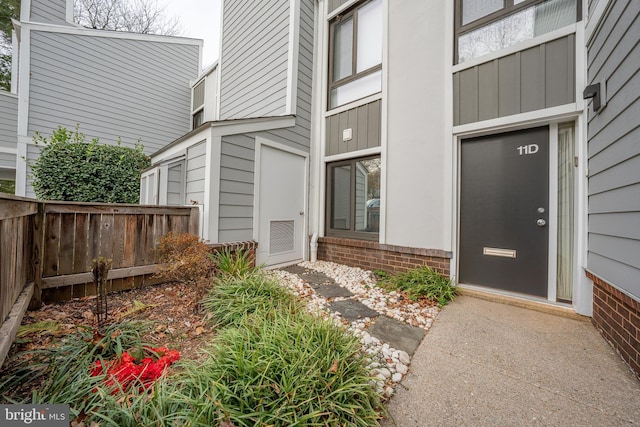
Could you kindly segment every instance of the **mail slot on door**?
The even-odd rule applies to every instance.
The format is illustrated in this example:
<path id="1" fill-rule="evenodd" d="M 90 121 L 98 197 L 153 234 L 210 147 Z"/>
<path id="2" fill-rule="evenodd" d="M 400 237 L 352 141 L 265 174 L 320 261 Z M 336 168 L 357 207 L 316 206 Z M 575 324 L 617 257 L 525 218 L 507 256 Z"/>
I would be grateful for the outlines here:
<path id="1" fill-rule="evenodd" d="M 511 258 L 516 258 L 516 250 L 496 248 L 487 247 L 483 247 L 483 255 L 492 256 Z"/>

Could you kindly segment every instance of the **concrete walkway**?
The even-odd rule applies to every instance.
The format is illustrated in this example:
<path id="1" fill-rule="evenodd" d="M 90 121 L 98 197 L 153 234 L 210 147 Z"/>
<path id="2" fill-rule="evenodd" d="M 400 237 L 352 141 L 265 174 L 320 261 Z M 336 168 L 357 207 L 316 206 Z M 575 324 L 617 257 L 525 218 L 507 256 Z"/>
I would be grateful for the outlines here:
<path id="1" fill-rule="evenodd" d="M 401 383 L 388 405 L 391 418 L 383 422 L 383 427 L 436 426 L 597 426 L 640 425 L 640 383 L 620 358 L 587 320 L 577 320 L 460 295 L 454 302 L 444 308 L 414 354 L 409 373 Z"/>

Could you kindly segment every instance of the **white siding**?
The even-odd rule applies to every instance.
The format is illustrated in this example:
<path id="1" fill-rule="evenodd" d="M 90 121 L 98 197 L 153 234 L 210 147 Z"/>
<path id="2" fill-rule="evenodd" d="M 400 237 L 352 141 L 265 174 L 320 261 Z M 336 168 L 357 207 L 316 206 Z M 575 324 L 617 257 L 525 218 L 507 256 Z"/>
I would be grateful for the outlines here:
<path id="1" fill-rule="evenodd" d="M 153 153 L 190 130 L 190 80 L 197 76 L 200 46 L 189 44 L 163 43 L 149 41 L 33 31 L 31 39 L 31 71 L 28 131 L 30 137 L 36 131 L 47 134 L 59 125 L 73 129 L 79 122 L 81 131 L 90 139 L 97 136 L 104 143 L 114 143 L 120 136 L 125 145 L 131 146 L 140 138 L 146 153 Z"/>
<path id="2" fill-rule="evenodd" d="M 290 14 L 289 0 L 259 0 L 248 2 L 241 0 L 224 0 L 221 63 L 221 96 L 220 119 L 229 119 L 283 115 L 286 109 L 288 58 L 289 23 Z"/>
<path id="3" fill-rule="evenodd" d="M 16 165 L 16 155 L 12 153 L 5 153 L 0 151 L 0 169 L 15 169 Z M 2 179 L 1 175 L 0 179 Z"/>
<path id="4" fill-rule="evenodd" d="M 253 213 L 255 157 L 255 139 L 244 135 L 222 137 L 221 153 L 219 219 L 219 229 L 218 242 L 244 241 L 253 239 Z"/>
<path id="5" fill-rule="evenodd" d="M 5 148 L 16 149 L 17 145 L 17 104 L 18 98 L 14 95 L 0 91 L 0 149 Z M 15 159 L 14 161 L 13 167 L 15 167 Z"/>
<path id="6" fill-rule="evenodd" d="M 206 170 L 206 141 L 201 142 L 193 145 L 187 149 L 186 180 L 186 204 L 190 204 L 193 202 L 200 204 L 204 204 L 204 194 Z"/>
<path id="7" fill-rule="evenodd" d="M 590 83 L 606 80 L 607 96 L 607 106 L 595 116 L 590 107 L 588 128 L 589 166 L 589 238 L 588 269 L 604 279 L 631 294 L 640 297 L 640 199 L 640 88 L 640 45 L 637 38 L 640 33 L 640 3 L 636 0 L 621 0 L 613 2 L 609 12 L 588 48 L 588 77 Z"/>

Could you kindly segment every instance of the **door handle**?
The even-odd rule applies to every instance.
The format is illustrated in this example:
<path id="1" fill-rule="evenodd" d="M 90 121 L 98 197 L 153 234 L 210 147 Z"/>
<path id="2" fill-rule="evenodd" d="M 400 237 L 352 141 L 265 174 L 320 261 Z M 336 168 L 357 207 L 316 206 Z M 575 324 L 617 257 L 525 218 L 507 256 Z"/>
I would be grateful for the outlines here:
<path id="1" fill-rule="evenodd" d="M 540 218 L 541 219 L 537 219 L 536 224 L 540 227 L 544 227 L 546 225 L 546 221 L 544 219 Z"/>

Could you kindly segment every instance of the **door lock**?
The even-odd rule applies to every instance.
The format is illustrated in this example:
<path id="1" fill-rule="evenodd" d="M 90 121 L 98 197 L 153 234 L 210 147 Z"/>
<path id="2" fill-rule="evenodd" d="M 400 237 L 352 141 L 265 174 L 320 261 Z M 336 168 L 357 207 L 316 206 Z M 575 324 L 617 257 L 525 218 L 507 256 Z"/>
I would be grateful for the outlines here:
<path id="1" fill-rule="evenodd" d="M 545 220 L 540 218 L 541 219 L 537 219 L 536 224 L 540 227 L 544 227 L 546 225 L 546 221 Z"/>

